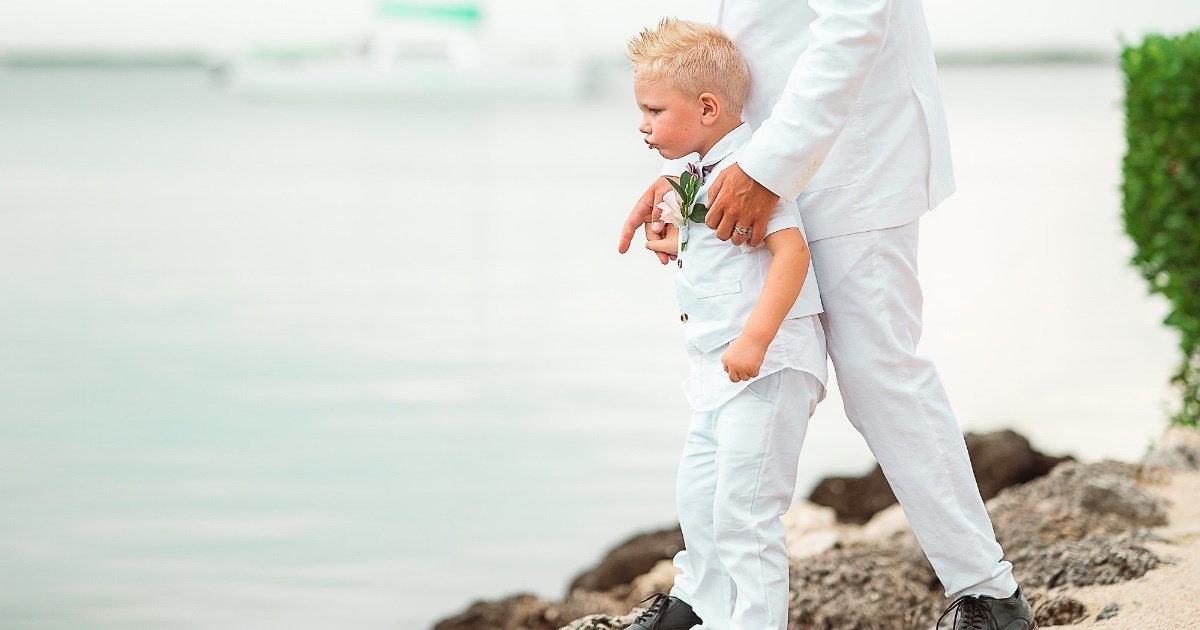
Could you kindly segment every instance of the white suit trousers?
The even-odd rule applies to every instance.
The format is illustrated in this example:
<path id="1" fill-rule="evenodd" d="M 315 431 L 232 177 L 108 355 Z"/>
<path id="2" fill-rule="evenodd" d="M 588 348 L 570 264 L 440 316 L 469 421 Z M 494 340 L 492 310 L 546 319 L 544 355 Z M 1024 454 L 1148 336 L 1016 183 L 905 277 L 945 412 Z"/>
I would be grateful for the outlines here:
<path id="1" fill-rule="evenodd" d="M 799 370 L 785 369 L 751 383 L 727 403 L 711 411 L 693 413 L 679 469 L 677 485 L 677 506 L 686 548 L 673 559 L 680 572 L 670 593 L 689 603 L 704 622 L 704 630 L 786 630 L 789 594 L 789 572 L 784 529 L 781 518 L 791 504 L 796 484 L 798 459 L 809 419 L 824 389 L 817 377 Z"/>
<path id="2" fill-rule="evenodd" d="M 972 593 L 1001 598 L 1011 596 L 1017 587 L 1010 564 L 1005 560 L 977 487 L 964 440 L 933 362 L 915 352 L 921 332 L 922 293 L 917 276 L 918 221 L 903 226 L 823 239 L 809 243 L 826 311 L 820 317 L 825 329 L 829 351 L 848 418 L 865 439 L 881 467 L 949 598 Z"/>

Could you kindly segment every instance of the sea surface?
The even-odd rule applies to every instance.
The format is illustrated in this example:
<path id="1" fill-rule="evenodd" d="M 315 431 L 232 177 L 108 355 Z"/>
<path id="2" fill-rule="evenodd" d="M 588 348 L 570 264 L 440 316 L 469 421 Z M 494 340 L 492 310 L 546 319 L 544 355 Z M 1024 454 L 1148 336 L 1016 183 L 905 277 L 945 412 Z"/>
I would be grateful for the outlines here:
<path id="1" fill-rule="evenodd" d="M 618 226 L 659 163 L 641 144 L 633 100 L 622 84 L 575 99 L 401 101 L 391 98 L 264 98 L 228 91 L 196 71 L 9 71 L 0 74 L 0 625 L 9 630 L 304 629 L 420 629 L 476 599 L 526 591 L 556 598 L 573 575 L 629 534 L 674 523 L 673 475 L 688 416 L 679 386 L 686 368 L 669 269 L 641 251 L 617 255 Z M 926 290 L 924 352 L 935 358 L 965 430 L 1017 429 L 1043 451 L 1087 459 L 1138 457 L 1165 427 L 1177 338 L 1159 324 L 1166 310 L 1127 263 L 1133 249 L 1120 225 L 1121 77 L 1115 65 L 954 66 L 942 70 L 960 191 L 922 221 L 921 275 Z M 835 388 L 813 417 L 800 470 L 801 496 L 826 474 L 863 474 L 874 462 L 846 420 Z"/>

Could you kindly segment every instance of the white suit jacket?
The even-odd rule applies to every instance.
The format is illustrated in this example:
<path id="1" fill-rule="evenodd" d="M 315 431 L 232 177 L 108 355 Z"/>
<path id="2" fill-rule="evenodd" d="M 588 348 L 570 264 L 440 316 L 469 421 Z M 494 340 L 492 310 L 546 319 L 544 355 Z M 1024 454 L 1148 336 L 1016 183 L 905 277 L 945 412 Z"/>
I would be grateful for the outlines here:
<path id="1" fill-rule="evenodd" d="M 737 161 L 750 177 L 785 199 L 797 199 L 810 241 L 909 223 L 953 193 L 954 185 L 947 131 L 931 42 L 920 0 L 713 0 L 713 21 L 736 42 L 748 64 L 753 84 L 742 116 L 756 131 Z"/>
<path id="2" fill-rule="evenodd" d="M 715 231 L 703 224 L 689 222 L 679 237 L 687 243 L 679 253 L 679 268 L 675 276 L 683 330 L 690 346 L 701 353 L 708 353 L 730 342 L 740 335 L 763 290 L 772 257 L 766 247 L 732 246 L 716 237 Z M 717 164 L 706 178 L 697 196 L 698 203 L 707 203 L 707 189 L 723 169 L 736 161 L 753 133 L 749 125 L 743 124 L 719 140 L 704 158 L 702 165 Z M 810 261 L 800 294 L 784 319 L 795 319 L 822 313 L 822 308 L 815 272 Z M 795 226 L 803 233 L 804 225 L 795 203 L 781 198 L 768 223 L 767 234 Z"/>

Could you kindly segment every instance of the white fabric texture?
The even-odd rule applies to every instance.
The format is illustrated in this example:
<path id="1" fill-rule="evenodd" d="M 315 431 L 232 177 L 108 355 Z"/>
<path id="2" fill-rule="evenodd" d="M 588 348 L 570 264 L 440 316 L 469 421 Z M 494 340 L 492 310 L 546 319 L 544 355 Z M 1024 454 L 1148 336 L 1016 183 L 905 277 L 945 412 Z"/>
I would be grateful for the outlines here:
<path id="1" fill-rule="evenodd" d="M 784 527 L 781 520 L 792 500 L 796 483 L 798 459 L 808 422 L 824 386 L 810 373 L 785 369 L 755 382 L 716 410 L 693 413 L 679 468 L 677 484 L 677 507 L 687 549 L 675 555 L 674 564 L 682 572 L 676 577 L 671 594 L 689 603 L 703 620 L 703 630 L 787 630 L 789 579 Z"/>
<path id="2" fill-rule="evenodd" d="M 720 359 L 728 348 L 727 344 L 709 352 L 701 352 L 694 347 L 689 347 L 690 370 L 688 378 L 684 384 L 684 391 L 692 412 L 708 411 L 718 407 L 734 397 L 751 383 L 784 369 L 800 370 L 815 376 L 821 385 L 817 401 L 824 399 L 828 375 L 825 333 L 817 316 L 807 316 L 800 318 L 784 320 L 769 347 L 758 376 L 747 381 L 731 382 Z"/>
<path id="3" fill-rule="evenodd" d="M 874 454 L 949 597 L 972 593 L 1005 599 L 1017 589 L 1010 562 L 1005 561 L 976 484 L 964 440 L 933 362 L 915 352 L 921 333 L 922 294 L 917 275 L 918 221 L 905 226 L 826 239 L 810 244 L 827 310 L 820 316 L 847 415 Z"/>

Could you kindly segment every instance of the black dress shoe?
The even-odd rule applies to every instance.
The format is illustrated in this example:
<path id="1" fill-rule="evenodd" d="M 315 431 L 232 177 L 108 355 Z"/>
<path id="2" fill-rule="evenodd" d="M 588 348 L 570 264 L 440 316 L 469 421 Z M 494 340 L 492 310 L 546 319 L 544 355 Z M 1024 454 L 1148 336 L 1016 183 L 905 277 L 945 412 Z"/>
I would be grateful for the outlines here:
<path id="1" fill-rule="evenodd" d="M 629 626 L 626 630 L 688 630 L 704 622 L 696 615 L 689 604 L 678 598 L 659 593 L 653 596 L 655 600 L 648 609 L 636 618 L 633 625 Z"/>
<path id="2" fill-rule="evenodd" d="M 942 620 L 953 611 L 953 630 L 1036 630 L 1038 627 L 1029 603 L 1019 588 L 1012 596 L 1002 599 L 985 596 L 966 595 L 958 598 L 944 611 L 936 626 L 940 629 Z"/>

